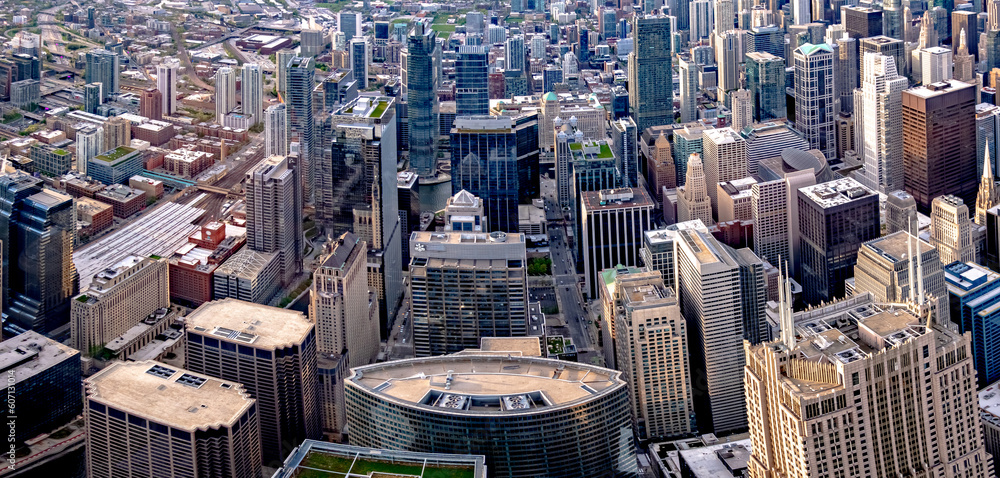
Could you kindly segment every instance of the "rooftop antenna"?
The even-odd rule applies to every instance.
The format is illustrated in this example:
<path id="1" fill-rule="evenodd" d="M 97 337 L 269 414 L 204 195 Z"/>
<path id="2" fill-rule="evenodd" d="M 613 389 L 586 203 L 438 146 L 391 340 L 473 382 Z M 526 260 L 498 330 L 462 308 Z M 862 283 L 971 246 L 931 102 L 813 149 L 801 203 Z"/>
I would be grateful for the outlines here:
<path id="1" fill-rule="evenodd" d="M 791 296 L 790 283 L 787 274 L 788 267 L 787 262 L 783 262 L 779 255 L 779 321 L 780 325 L 781 341 L 789 351 L 793 350 L 795 339 L 794 324 L 792 315 L 791 304 Z M 782 271 L 782 262 L 784 265 Z"/>
<path id="2" fill-rule="evenodd" d="M 907 253 L 907 269 L 909 281 L 908 294 L 911 302 L 916 302 L 914 289 L 915 287 L 915 279 L 913 263 L 913 253 L 911 227 L 908 223 L 907 232 L 907 244 L 908 248 Z"/>

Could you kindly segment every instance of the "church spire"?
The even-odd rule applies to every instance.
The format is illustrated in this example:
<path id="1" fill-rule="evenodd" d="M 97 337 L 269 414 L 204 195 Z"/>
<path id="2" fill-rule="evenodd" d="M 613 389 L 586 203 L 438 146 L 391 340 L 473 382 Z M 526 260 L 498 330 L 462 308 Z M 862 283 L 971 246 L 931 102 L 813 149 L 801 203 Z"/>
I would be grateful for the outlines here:
<path id="1" fill-rule="evenodd" d="M 976 203 L 976 211 L 975 222 L 980 225 L 985 225 L 986 221 L 986 211 L 1000 204 L 1000 195 L 997 190 L 990 159 L 990 143 L 987 141 L 985 149 L 983 172 Z"/>

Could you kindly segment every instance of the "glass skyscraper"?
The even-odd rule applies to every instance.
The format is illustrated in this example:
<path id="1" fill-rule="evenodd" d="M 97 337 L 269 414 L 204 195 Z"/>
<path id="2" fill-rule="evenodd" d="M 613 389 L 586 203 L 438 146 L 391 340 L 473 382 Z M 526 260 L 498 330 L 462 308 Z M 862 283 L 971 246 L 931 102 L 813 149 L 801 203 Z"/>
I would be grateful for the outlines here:
<path id="1" fill-rule="evenodd" d="M 644 131 L 648 127 L 674 123 L 673 104 L 673 85 L 670 17 L 646 15 L 647 16 L 634 18 L 632 32 L 634 51 L 628 56 L 628 72 L 629 98 L 638 132 Z"/>
<path id="2" fill-rule="evenodd" d="M 456 116 L 489 115 L 488 77 L 489 55 L 488 56 L 489 46 L 459 46 L 455 64 Z"/>
<path id="3" fill-rule="evenodd" d="M 287 65 L 286 70 L 287 85 L 286 100 L 287 107 L 288 141 L 299 143 L 300 165 L 305 170 L 299 173 L 304 177 L 303 194 L 303 200 L 307 201 L 312 195 L 315 175 L 313 159 L 313 134 L 314 122 L 313 107 L 314 67 L 313 58 L 294 57 Z"/>
<path id="4" fill-rule="evenodd" d="M 437 146 L 439 131 L 439 103 L 437 99 L 437 87 L 439 83 L 440 51 L 437 44 L 437 36 L 435 31 L 425 27 L 423 23 L 417 22 L 407 39 L 407 49 L 403 69 L 404 88 L 408 109 L 409 135 L 409 158 L 411 170 L 422 176 L 433 176 L 436 170 Z"/>
<path id="5" fill-rule="evenodd" d="M 745 64 L 747 88 L 754 97 L 753 116 L 755 121 L 766 121 L 766 120 L 786 117 L 785 64 L 783 59 L 767 52 L 753 52 L 745 54 L 746 60 Z"/>

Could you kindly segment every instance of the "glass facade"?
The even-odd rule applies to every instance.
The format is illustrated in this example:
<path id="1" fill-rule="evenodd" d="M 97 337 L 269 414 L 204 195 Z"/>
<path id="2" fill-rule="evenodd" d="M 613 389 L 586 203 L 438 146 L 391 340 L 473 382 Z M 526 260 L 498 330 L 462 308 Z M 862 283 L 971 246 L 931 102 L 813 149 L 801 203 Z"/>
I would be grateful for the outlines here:
<path id="1" fill-rule="evenodd" d="M 487 78 L 489 61 L 488 54 L 489 47 L 484 46 L 461 46 L 457 51 L 458 56 L 455 62 L 456 116 L 489 115 L 489 102 Z"/>
<path id="2" fill-rule="evenodd" d="M 765 121 L 773 119 L 786 117 L 785 67 L 784 59 L 771 54 L 757 53 L 746 55 L 746 73 L 747 89 L 752 93 L 754 102 L 753 113 L 755 121 Z"/>
<path id="3" fill-rule="evenodd" d="M 422 23 L 417 23 L 407 40 L 407 52 L 404 64 L 405 93 L 408 105 L 410 166 L 411 170 L 423 176 L 432 176 L 436 169 L 439 126 L 439 103 L 437 97 L 437 88 L 439 84 L 440 53 L 435 32 L 429 28 L 425 31 Z"/>

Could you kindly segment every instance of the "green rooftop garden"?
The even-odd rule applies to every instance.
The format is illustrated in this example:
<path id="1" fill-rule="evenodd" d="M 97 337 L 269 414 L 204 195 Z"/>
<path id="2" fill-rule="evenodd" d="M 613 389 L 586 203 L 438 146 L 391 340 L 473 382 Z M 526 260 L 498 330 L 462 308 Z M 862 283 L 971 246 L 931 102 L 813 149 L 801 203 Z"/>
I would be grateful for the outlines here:
<path id="1" fill-rule="evenodd" d="M 83 294 L 79 296 L 75 299 L 79 302 L 85 303 L 86 302 L 89 300 L 89 296 L 85 294 Z"/>
<path id="2" fill-rule="evenodd" d="M 562 337 L 556 336 L 558 337 L 550 337 L 547 339 L 548 353 L 551 354 L 562 354 L 564 350 L 564 341 Z"/>
<path id="3" fill-rule="evenodd" d="M 63 149 L 57 149 L 53 151 L 53 153 L 62 156 L 64 156 L 69 154 L 69 152 Z"/>
<path id="4" fill-rule="evenodd" d="M 384 101 L 379 101 L 371 113 L 370 117 L 379 118 L 384 113 L 388 106 L 388 102 Z"/>
<path id="5" fill-rule="evenodd" d="M 600 146 L 600 151 L 598 155 L 599 158 L 609 158 L 613 157 L 613 155 L 610 148 L 606 143 L 602 143 Z"/>
<path id="6" fill-rule="evenodd" d="M 96 159 L 107 162 L 112 163 L 117 160 L 130 153 L 135 151 L 135 149 L 123 146 L 121 146 L 113 150 L 105 153 L 101 155 L 95 156 L 95 160 Z"/>
<path id="7" fill-rule="evenodd" d="M 581 143 L 573 142 L 575 143 L 570 143 L 570 149 L 575 151 L 582 150 L 583 146 L 582 143 Z"/>
<path id="8" fill-rule="evenodd" d="M 300 463 L 296 476 L 300 478 L 328 478 L 367 477 L 371 473 L 377 473 L 416 476 L 422 478 L 474 478 L 476 472 L 470 467 L 450 466 L 434 464 L 428 464 L 412 462 L 394 462 L 359 456 L 357 458 L 318 452 L 311 452 Z"/>

